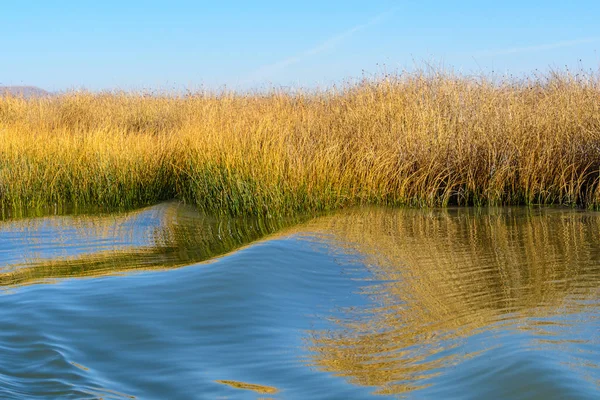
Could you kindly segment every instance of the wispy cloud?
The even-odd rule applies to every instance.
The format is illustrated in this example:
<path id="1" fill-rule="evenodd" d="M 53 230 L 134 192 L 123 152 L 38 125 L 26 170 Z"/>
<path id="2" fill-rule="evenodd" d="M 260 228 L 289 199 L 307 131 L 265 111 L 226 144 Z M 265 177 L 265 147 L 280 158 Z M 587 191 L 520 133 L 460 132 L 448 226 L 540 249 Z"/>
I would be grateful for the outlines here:
<path id="1" fill-rule="evenodd" d="M 373 26 L 377 25 L 397 11 L 398 7 L 395 7 L 379 14 L 365 22 L 329 38 L 311 48 L 289 57 L 273 63 L 261 67 L 248 76 L 248 81 L 267 77 L 292 65 L 297 64 L 313 56 L 333 49 L 345 40 L 359 32 Z"/>
<path id="2" fill-rule="evenodd" d="M 588 37 L 572 40 L 564 40 L 551 43 L 529 46 L 505 48 L 506 49 L 489 50 L 480 52 L 475 54 L 475 57 L 489 57 L 525 53 L 536 52 L 561 48 L 573 47 L 578 45 L 591 43 L 600 42 L 600 37 Z"/>

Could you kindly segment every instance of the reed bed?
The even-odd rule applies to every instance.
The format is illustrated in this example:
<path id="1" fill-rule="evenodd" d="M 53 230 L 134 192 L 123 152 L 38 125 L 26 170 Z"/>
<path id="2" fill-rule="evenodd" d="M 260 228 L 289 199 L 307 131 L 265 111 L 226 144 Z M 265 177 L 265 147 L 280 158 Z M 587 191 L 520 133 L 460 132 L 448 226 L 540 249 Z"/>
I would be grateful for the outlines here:
<path id="1" fill-rule="evenodd" d="M 74 93 L 26 100 L 14 97 L 0 97 L 0 203 L 6 207 L 87 206 L 130 207 L 178 197 L 207 211 L 238 215 L 280 215 L 328 210 L 359 204 L 405 205 L 412 206 L 551 204 L 600 208 L 600 75 L 560 73 L 517 80 L 500 80 L 433 72 L 420 72 L 367 79 L 324 91 L 292 92 L 273 90 L 267 93 L 200 93 L 183 96 L 148 95 L 127 93 Z"/>

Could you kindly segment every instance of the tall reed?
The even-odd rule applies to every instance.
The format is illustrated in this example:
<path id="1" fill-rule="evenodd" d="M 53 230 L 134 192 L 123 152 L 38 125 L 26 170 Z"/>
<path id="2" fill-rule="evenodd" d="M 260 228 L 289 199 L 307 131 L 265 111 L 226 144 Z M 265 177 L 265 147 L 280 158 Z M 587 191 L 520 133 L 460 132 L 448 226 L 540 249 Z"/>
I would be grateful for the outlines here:
<path id="1" fill-rule="evenodd" d="M 106 94 L 72 93 L 54 97 L 25 100 L 13 97 L 0 98 L 0 201 L 4 206 L 25 207 L 72 204 L 77 205 L 134 206 L 176 197 L 196 204 L 204 210 L 230 214 L 261 214 L 272 215 L 332 209 L 357 204 L 409 205 L 414 206 L 552 204 L 600 208 L 600 75 L 555 73 L 548 76 L 502 81 L 440 73 L 416 73 L 372 78 L 331 90 L 288 93 L 276 90 L 266 93 L 198 93 L 180 97 L 121 93 Z"/>

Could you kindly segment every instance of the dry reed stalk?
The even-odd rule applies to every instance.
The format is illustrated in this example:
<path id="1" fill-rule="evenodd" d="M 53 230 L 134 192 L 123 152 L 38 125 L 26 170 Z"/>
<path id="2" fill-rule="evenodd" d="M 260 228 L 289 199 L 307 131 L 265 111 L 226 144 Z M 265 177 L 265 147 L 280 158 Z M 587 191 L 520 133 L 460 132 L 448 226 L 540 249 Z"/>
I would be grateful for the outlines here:
<path id="1" fill-rule="evenodd" d="M 264 94 L 206 93 L 177 97 L 119 93 L 111 94 L 74 93 L 53 97 L 26 100 L 7 96 L 0 99 L 0 201 L 4 206 L 33 207 L 55 204 L 135 206 L 170 198 L 180 198 L 213 213 L 275 215 L 324 210 L 359 204 L 411 205 L 416 206 L 550 204 L 596 208 L 600 207 L 600 80 L 598 75 L 572 75 L 566 72 L 519 81 L 494 82 L 486 79 L 422 72 L 367 80 L 329 91 L 293 94 L 276 91 Z"/>

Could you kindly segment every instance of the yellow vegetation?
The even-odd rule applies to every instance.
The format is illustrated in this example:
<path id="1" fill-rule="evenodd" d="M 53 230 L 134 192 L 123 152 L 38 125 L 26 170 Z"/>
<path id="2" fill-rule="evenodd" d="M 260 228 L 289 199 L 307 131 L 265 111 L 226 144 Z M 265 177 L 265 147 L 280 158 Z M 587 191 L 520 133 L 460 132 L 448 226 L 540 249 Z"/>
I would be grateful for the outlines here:
<path id="1" fill-rule="evenodd" d="M 564 74 L 516 81 L 497 82 L 487 79 L 432 73 L 418 73 L 395 76 L 386 76 L 326 91 L 305 93 L 270 92 L 265 94 L 203 93 L 177 97 L 119 93 L 107 94 L 74 93 L 53 97 L 26 100 L 12 97 L 0 98 L 0 203 L 12 207 L 34 207 L 72 205 L 134 206 L 177 197 L 207 210 L 231 214 L 273 215 L 332 209 L 357 204 L 415 205 L 419 206 L 532 204 L 536 203 L 594 207 L 600 206 L 600 77 Z"/>

